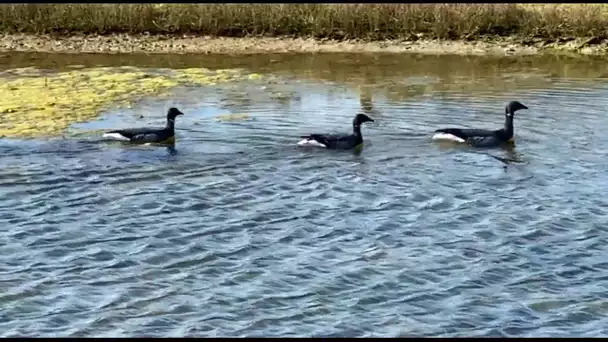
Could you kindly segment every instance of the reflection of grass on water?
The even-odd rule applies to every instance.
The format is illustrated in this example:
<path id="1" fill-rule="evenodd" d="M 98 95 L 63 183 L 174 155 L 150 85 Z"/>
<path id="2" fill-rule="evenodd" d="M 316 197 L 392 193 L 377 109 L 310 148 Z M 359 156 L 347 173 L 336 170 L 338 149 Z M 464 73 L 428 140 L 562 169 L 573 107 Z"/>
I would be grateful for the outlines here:
<path id="1" fill-rule="evenodd" d="M 451 93 L 463 96 L 495 97 L 497 94 L 551 88 L 557 78 L 577 79 L 578 84 L 589 86 L 597 84 L 597 78 L 608 78 L 608 66 L 602 58 L 574 58 L 562 56 L 519 56 L 515 57 L 430 55 L 426 56 L 411 54 L 394 55 L 390 54 L 318 54 L 308 57 L 271 57 L 278 60 L 271 65 L 273 73 L 296 75 L 300 79 L 330 81 L 361 89 L 363 96 L 368 98 L 370 93 L 384 96 L 388 99 L 396 102 L 414 100 L 426 95 Z M 364 98 L 361 107 L 365 109 L 369 101 Z"/>
<path id="2" fill-rule="evenodd" d="M 210 85 L 227 82 L 257 79 L 262 76 L 255 74 L 244 74 L 236 70 L 221 70 L 213 71 L 198 68 L 173 70 L 158 74 L 148 73 L 136 68 L 124 67 L 122 68 L 100 68 L 84 69 L 45 75 L 40 74 L 38 70 L 30 68 L 19 69 L 6 72 L 0 90 L 3 95 L 0 99 L 0 136 L 9 137 L 29 137 L 52 136 L 60 134 L 74 122 L 82 122 L 94 119 L 103 109 L 119 106 L 130 106 L 131 102 L 143 96 L 153 95 L 158 96 L 169 89 L 181 84 Z"/>
<path id="3" fill-rule="evenodd" d="M 344 38 L 377 39 L 412 38 L 420 34 L 428 38 L 460 38 L 484 35 L 533 35 L 541 37 L 605 35 L 608 25 L 608 7 L 602 4 L 368 4 L 140 4 L 20 4 L 0 6 L 0 32 L 48 33 L 53 32 L 109 33 L 117 32 L 163 34 L 178 33 L 194 33 L 218 36 L 238 36 L 255 35 L 311 37 L 340 39 Z"/>
<path id="4" fill-rule="evenodd" d="M 497 57 L 489 56 L 467 56 L 400 54 L 352 54 L 344 53 L 245 55 L 228 58 L 222 55 L 188 55 L 166 54 L 138 55 L 70 54 L 11 53 L 11 57 L 0 61 L 0 70 L 20 68 L 34 64 L 44 68 L 67 70 L 70 65 L 84 65 L 88 67 L 99 65 L 110 66 L 131 65 L 149 68 L 193 68 L 202 65 L 212 69 L 236 69 L 245 68 L 253 72 L 280 76 L 283 80 L 294 79 L 316 82 L 334 82 L 351 87 L 365 87 L 367 92 L 380 93 L 395 101 L 409 100 L 433 93 L 450 93 L 479 96 L 494 95 L 499 92 L 510 92 L 514 90 L 546 89 L 558 78 L 576 79 L 581 84 L 597 84 L 597 78 L 608 78 L 608 66 L 603 58 L 550 55 Z M 238 101 L 242 103 L 250 100 L 250 94 L 231 94 L 228 102 Z"/>

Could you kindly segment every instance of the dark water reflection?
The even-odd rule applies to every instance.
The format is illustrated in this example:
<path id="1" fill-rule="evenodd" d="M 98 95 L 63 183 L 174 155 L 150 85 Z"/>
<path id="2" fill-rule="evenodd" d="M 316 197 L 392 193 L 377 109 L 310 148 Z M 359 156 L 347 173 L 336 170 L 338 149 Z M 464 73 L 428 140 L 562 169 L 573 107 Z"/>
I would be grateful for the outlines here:
<path id="1" fill-rule="evenodd" d="M 99 143 L 95 133 L 47 141 L 0 140 L 0 233 L 1 329 L 3 336 L 184 336 L 607 336 L 607 264 L 604 258 L 608 218 L 607 177 L 606 65 L 602 60 L 531 57 L 497 59 L 477 57 L 390 55 L 273 55 L 240 57 L 188 56 L 126 56 L 15 54 L 2 57 L 6 68 L 25 67 L 109 66 L 241 68 L 280 76 L 281 82 L 181 89 L 170 99 L 147 99 L 132 109 L 108 112 L 98 121 L 74 126 L 75 132 L 158 123 L 166 106 L 177 105 L 187 114 L 178 120 L 178 140 L 175 149 Z M 429 139 L 433 128 L 455 125 L 500 127 L 505 103 L 516 98 L 531 109 L 517 114 L 515 150 L 474 151 L 432 144 Z M 354 113 L 364 107 L 377 121 L 362 128 L 367 144 L 361 153 L 301 150 L 294 145 L 300 134 L 312 131 L 348 131 Z M 228 113 L 247 113 L 251 119 L 219 122 L 213 118 Z M 143 121 L 134 113 L 146 113 Z"/>

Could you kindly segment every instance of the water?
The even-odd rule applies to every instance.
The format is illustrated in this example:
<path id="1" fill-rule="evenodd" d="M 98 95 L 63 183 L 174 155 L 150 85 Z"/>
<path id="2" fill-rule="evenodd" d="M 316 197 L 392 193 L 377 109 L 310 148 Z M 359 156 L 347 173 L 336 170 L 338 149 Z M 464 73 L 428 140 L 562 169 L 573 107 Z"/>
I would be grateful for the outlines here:
<path id="1" fill-rule="evenodd" d="M 98 121 L 73 126 L 74 132 L 163 123 L 164 109 L 175 104 L 187 115 L 179 117 L 176 150 L 98 143 L 96 134 L 74 135 L 64 139 L 22 141 L 5 139 L 0 142 L 0 280 L 2 285 L 0 321 L 2 336 L 565 336 L 608 336 L 608 263 L 604 260 L 608 219 L 608 172 L 607 67 L 603 60 L 532 57 L 503 59 L 402 55 L 315 55 L 227 57 L 199 56 L 133 56 L 16 54 L 3 56 L 4 69 L 34 65 L 61 69 L 66 65 L 139 65 L 145 67 L 237 67 L 281 76 L 282 82 L 261 87 L 257 83 L 184 90 L 167 99 L 146 99 L 132 109 L 106 112 Z M 454 125 L 500 127 L 505 103 L 517 99 L 531 109 L 515 114 L 516 149 L 479 151 L 445 147 L 429 141 L 433 129 Z M 377 121 L 363 125 L 366 146 L 361 153 L 304 150 L 296 147 L 299 135 L 311 132 L 349 131 L 353 115 L 363 108 Z M 219 122 L 213 118 L 226 113 L 248 113 L 251 119 Z M 518 161 L 504 163 L 491 156 Z"/>

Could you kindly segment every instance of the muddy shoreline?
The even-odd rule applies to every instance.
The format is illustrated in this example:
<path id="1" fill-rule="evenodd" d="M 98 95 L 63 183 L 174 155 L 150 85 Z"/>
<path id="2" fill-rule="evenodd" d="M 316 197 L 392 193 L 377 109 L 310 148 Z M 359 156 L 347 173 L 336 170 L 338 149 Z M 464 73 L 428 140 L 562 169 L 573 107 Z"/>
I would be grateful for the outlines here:
<path id="1" fill-rule="evenodd" d="M 6 53 L 14 51 L 25 52 L 90 53 L 190 53 L 223 54 L 290 53 L 339 52 L 355 52 L 359 53 L 370 52 L 475 55 L 531 55 L 544 53 L 577 55 L 608 55 L 608 41 L 596 37 L 584 38 L 562 38 L 554 40 L 512 37 L 483 37 L 479 39 L 447 41 L 424 39 L 424 37 L 414 40 L 391 40 L 375 42 L 368 42 L 356 40 L 340 41 L 310 39 L 306 38 L 282 38 L 260 37 L 228 38 L 218 37 L 155 35 L 130 35 L 124 34 L 102 35 L 78 35 L 62 36 L 19 34 L 5 34 L 0 36 L 0 52 Z"/>

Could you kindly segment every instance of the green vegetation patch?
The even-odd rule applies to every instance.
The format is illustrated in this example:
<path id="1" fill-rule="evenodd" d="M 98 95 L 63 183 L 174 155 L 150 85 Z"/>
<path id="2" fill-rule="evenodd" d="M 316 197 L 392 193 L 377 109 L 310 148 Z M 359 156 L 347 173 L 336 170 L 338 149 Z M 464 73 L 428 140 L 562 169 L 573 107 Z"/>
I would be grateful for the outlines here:
<path id="1" fill-rule="evenodd" d="M 0 77 L 0 90 L 3 95 L 0 99 L 0 137 L 21 138 L 33 138 L 59 136 L 73 123 L 90 121 L 95 118 L 104 110 L 112 108 L 130 107 L 133 102 L 145 96 L 157 96 L 165 94 L 171 89 L 180 85 L 211 86 L 224 83 L 248 81 L 260 79 L 261 75 L 248 73 L 235 69 L 214 71 L 202 68 L 170 70 L 157 69 L 153 71 L 131 67 L 119 68 L 94 68 L 47 74 L 40 70 L 32 68 L 13 69 L 3 73 Z"/>

